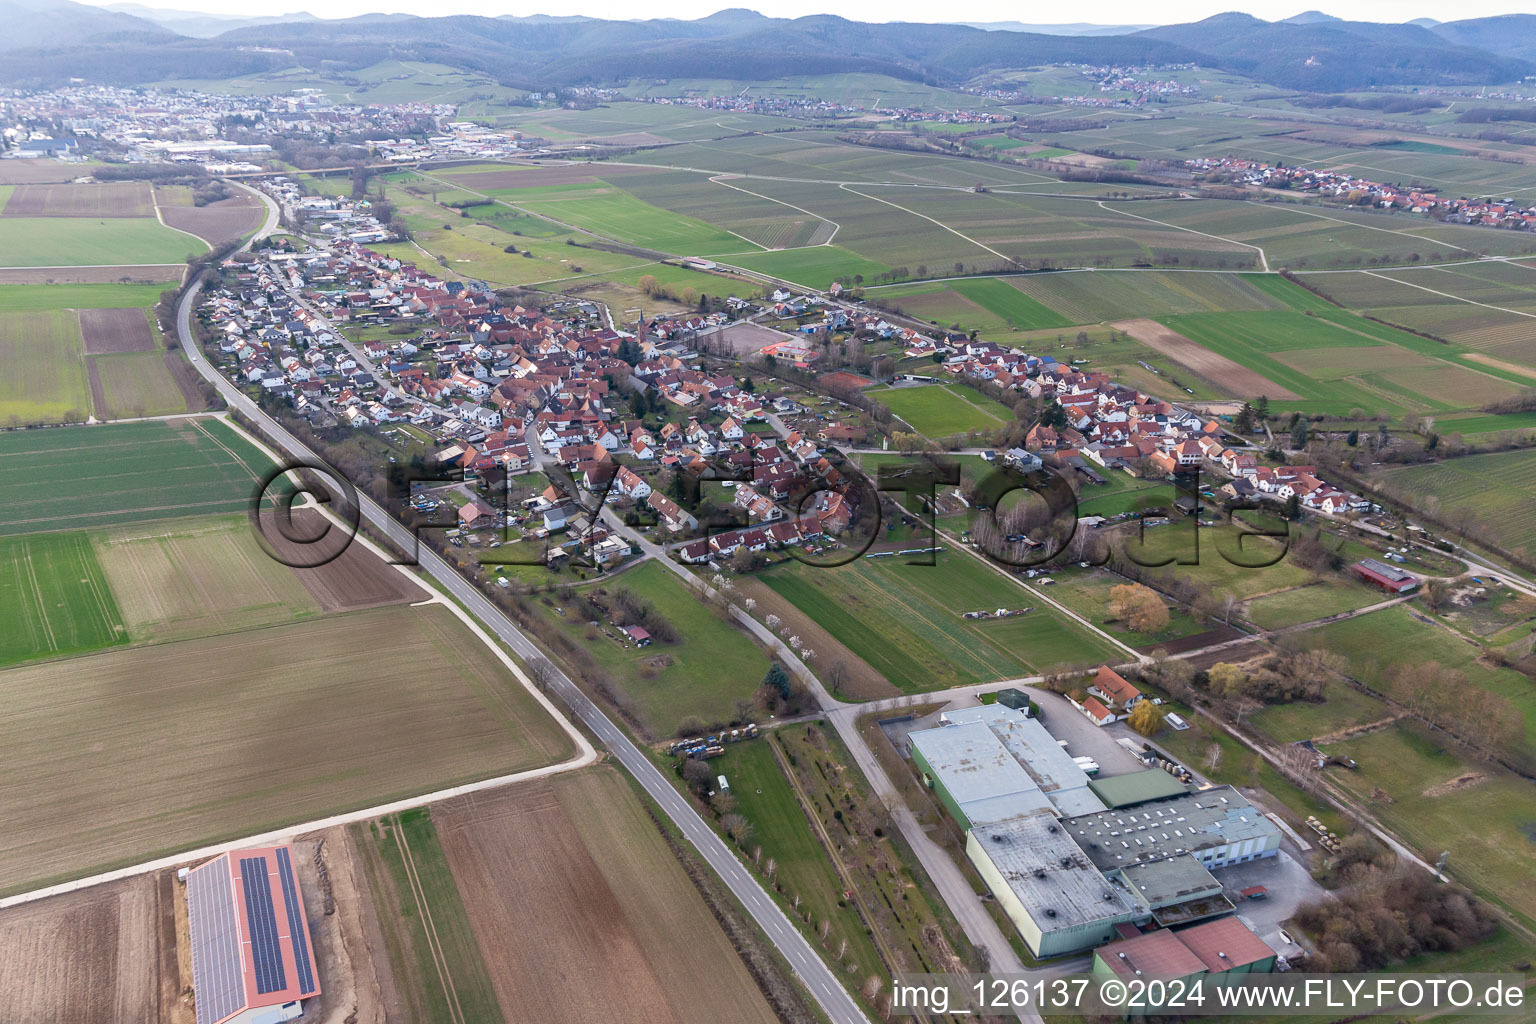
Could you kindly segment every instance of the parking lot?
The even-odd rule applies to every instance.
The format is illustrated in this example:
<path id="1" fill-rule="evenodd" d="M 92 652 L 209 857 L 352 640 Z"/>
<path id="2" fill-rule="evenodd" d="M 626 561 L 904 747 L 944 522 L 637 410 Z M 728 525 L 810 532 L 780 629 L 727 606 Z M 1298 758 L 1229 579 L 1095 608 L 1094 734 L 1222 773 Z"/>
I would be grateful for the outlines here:
<path id="1" fill-rule="evenodd" d="M 1216 869 L 1212 873 L 1224 886 L 1226 895 L 1236 905 L 1239 917 L 1262 939 L 1281 955 L 1292 957 L 1301 952 L 1301 947 L 1284 941 L 1280 936 L 1282 923 L 1292 917 L 1300 906 L 1328 897 L 1328 893 L 1310 875 L 1307 869 L 1283 849 L 1277 856 Z M 1261 884 L 1268 889 L 1268 896 L 1260 900 L 1247 900 L 1239 894 L 1241 889 Z"/>

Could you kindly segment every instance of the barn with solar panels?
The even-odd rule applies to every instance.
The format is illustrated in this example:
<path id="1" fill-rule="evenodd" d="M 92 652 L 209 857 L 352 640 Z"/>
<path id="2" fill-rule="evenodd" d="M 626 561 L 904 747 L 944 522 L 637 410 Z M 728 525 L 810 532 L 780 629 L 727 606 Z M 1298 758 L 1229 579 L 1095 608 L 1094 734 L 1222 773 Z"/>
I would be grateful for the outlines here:
<path id="1" fill-rule="evenodd" d="M 304 1000 L 320 994 L 308 925 L 295 874 L 291 846 L 279 846 L 236 851 L 224 854 L 190 871 L 186 878 L 196 1015 L 196 1024 L 274 1024 L 301 1016 Z"/>

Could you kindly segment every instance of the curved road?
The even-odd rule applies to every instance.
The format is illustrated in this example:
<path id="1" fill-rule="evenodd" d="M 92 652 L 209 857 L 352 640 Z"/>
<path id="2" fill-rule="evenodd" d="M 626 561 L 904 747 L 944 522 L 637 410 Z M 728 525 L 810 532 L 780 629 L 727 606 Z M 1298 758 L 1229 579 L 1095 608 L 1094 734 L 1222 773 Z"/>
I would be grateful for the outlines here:
<path id="1" fill-rule="evenodd" d="M 865 1014 L 799 931 L 722 840 L 652 762 L 557 666 L 549 662 L 521 630 L 476 587 L 433 551 L 422 546 L 418 559 L 421 568 L 529 665 L 549 665 L 543 670 L 552 693 L 558 696 L 639 783 L 681 831 L 765 933 L 833 1024 L 869 1024 Z M 190 327 L 191 315 L 201 290 L 200 281 L 187 290 L 177 308 L 177 329 L 182 348 L 194 367 L 215 388 L 228 404 L 262 428 L 268 439 L 293 458 L 323 461 L 208 364 L 198 349 Z M 359 493 L 362 514 L 371 525 L 406 552 L 416 547 L 414 536 L 368 496 Z M 275 204 L 269 203 L 268 225 L 251 238 L 255 242 L 270 232 Z"/>

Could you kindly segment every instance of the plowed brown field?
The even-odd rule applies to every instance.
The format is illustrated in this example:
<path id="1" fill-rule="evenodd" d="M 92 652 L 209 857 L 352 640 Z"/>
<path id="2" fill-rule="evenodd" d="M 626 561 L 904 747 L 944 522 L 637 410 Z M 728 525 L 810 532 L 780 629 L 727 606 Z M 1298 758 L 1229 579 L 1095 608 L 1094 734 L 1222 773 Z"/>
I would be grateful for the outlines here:
<path id="1" fill-rule="evenodd" d="M 775 1017 L 724 934 L 624 779 L 610 767 L 598 767 L 445 803 L 432 813 L 506 1021 L 584 1024 L 596 1021 L 644 1021 L 648 1024 L 769 1024 Z"/>

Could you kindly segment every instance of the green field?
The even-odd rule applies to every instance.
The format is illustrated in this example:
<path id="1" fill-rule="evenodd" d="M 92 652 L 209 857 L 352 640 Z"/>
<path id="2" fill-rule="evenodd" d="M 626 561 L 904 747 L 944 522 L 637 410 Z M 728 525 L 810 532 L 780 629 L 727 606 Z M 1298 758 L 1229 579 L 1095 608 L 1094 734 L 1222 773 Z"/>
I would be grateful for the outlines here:
<path id="1" fill-rule="evenodd" d="M 644 248 L 681 256 L 701 256 L 722 253 L 755 252 L 761 248 L 755 243 L 706 222 L 651 205 L 606 182 L 521 189 L 491 189 L 487 194 L 531 212 L 623 242 Z"/>
<path id="2" fill-rule="evenodd" d="M 903 692 L 916 692 L 1025 675 L 1064 665 L 1088 665 L 1119 658 L 1113 647 L 974 557 L 946 550 L 932 566 L 904 564 L 899 557 L 861 558 L 844 567 L 822 568 L 795 562 L 773 568 L 761 575 L 764 582 L 814 620 Z M 964 611 L 1033 607 L 1030 613 L 1001 620 L 965 620 Z"/>
<path id="3" fill-rule="evenodd" d="M 6 624 L 0 631 L 0 667 L 35 658 L 78 653 L 126 642 L 128 638 L 119 610 L 86 533 L 59 533 L 27 537 L 0 537 L 0 620 Z"/>
<path id="4" fill-rule="evenodd" d="M 176 287 L 175 281 L 167 280 L 160 283 L 136 284 L 44 284 L 0 285 L 0 312 L 9 313 L 41 312 L 64 309 L 150 307 L 157 303 L 164 290 Z"/>
<path id="5" fill-rule="evenodd" d="M 1233 273 L 1183 273 L 1152 271 L 1098 271 L 1037 274 L 1001 279 L 1056 312 L 1068 322 L 1082 324 L 1142 317 L 1156 317 L 1205 312 L 1332 308 L 1323 300 L 1277 276 Z"/>
<path id="6" fill-rule="evenodd" d="M 990 431 L 1006 425 L 1013 417 L 1009 409 L 963 385 L 925 385 L 907 387 L 871 389 L 865 393 L 872 399 L 888 406 L 891 412 L 920 433 L 932 439 L 976 431 Z"/>
<path id="7" fill-rule="evenodd" d="M 1361 584 L 1339 579 L 1329 580 L 1252 599 L 1245 606 L 1243 615 L 1260 628 L 1274 629 L 1311 621 L 1369 605 L 1385 599 L 1385 595 Z"/>
<path id="8" fill-rule="evenodd" d="M 728 779 L 738 812 L 751 822 L 753 830 L 752 846 L 761 847 L 763 858 L 772 858 L 777 868 L 775 878 L 819 920 L 831 920 L 834 943 L 846 939 L 849 944 L 842 962 L 854 964 L 862 975 L 876 970 L 881 961 L 857 911 L 842 897 L 843 886 L 775 756 L 773 736 L 767 734 L 759 741 L 734 745 L 715 765 Z"/>
<path id="9" fill-rule="evenodd" d="M 407 982 L 404 997 L 416 1020 L 434 1024 L 460 1024 L 455 1009 L 464 1013 L 467 1020 L 498 1022 L 503 1020 L 492 983 L 458 889 L 427 808 L 418 808 L 375 822 L 350 826 L 354 843 L 358 845 L 378 909 L 383 938 L 397 977 Z M 429 941 L 425 910 L 429 913 L 432 933 Z M 437 948 L 446 962 L 438 963 Z"/>
<path id="10" fill-rule="evenodd" d="M 83 344 L 77 315 L 70 309 L 31 312 L 7 312 L 0 315 L 0 386 L 0 423 L 9 426 L 59 422 L 68 419 L 83 421 L 92 411 L 83 353 Z"/>
<path id="11" fill-rule="evenodd" d="M 5 265 L 19 267 L 47 267 L 163 265 L 184 263 L 188 256 L 207 252 L 209 248 L 202 240 L 161 225 L 155 218 L 144 218 L 0 217 L 0 249 Z"/>
<path id="12" fill-rule="evenodd" d="M 1008 329 L 1030 330 L 1068 326 L 1072 321 L 999 278 L 968 278 L 929 284 L 907 285 L 874 290 L 871 294 L 883 303 L 891 303 L 906 314 L 931 320 L 942 325 L 959 324 L 961 328 L 988 331 Z"/>
<path id="13" fill-rule="evenodd" d="M 1456 349 L 1336 310 L 1310 314 L 1292 311 L 1213 313 L 1160 317 L 1159 321 L 1192 341 L 1255 371 L 1301 398 L 1272 402 L 1275 408 L 1347 416 L 1355 409 L 1396 417 L 1408 412 L 1435 413 L 1463 409 L 1517 392 L 1516 384 L 1452 360 Z"/>
<path id="14" fill-rule="evenodd" d="M 1529 781 L 1447 748 L 1443 740 L 1416 725 L 1402 724 L 1328 746 L 1329 752 L 1353 757 L 1360 765 L 1358 772 L 1341 772 L 1333 776 L 1422 857 L 1432 862 L 1444 851 L 1449 851 L 1449 873 L 1520 917 L 1528 926 L 1536 922 L 1536 889 L 1529 884 L 1533 820 Z M 1377 789 L 1387 793 L 1390 802 L 1372 798 Z M 1469 777 L 1471 783 L 1453 787 L 1453 780 Z"/>
<path id="15" fill-rule="evenodd" d="M 1313 574 L 1287 557 L 1280 541 L 1258 537 L 1239 537 L 1244 531 L 1229 524 L 1194 531 L 1191 520 L 1179 516 L 1169 525 L 1147 527 L 1139 539 L 1134 525 L 1117 531 L 1125 540 L 1127 556 L 1146 564 L 1173 558 L 1170 563 L 1147 570 L 1167 585 L 1183 578 L 1208 588 L 1218 596 L 1230 594 L 1239 599 L 1308 583 Z M 1283 529 L 1285 523 L 1266 518 L 1265 529 Z"/>
<path id="16" fill-rule="evenodd" d="M 1536 450 L 1521 450 L 1462 457 L 1429 464 L 1381 470 L 1379 479 L 1395 490 L 1427 503 L 1441 515 L 1455 520 L 1466 517 L 1503 545 L 1518 552 L 1536 553 L 1536 504 L 1530 497 L 1536 484 Z"/>
<path id="17" fill-rule="evenodd" d="M 569 606 L 563 616 L 540 604 L 546 618 L 563 626 L 599 664 L 612 674 L 646 731 L 653 736 L 671 736 L 682 719 L 696 715 L 708 723 L 731 721 L 736 715 L 736 702 L 751 699 L 768 668 L 768 657 L 742 632 L 715 615 L 685 583 L 661 564 L 649 561 L 602 585 L 611 590 L 628 590 L 643 600 L 676 629 L 681 641 L 671 644 L 658 642 L 643 648 L 623 647 L 616 641 L 590 630 L 587 622 L 571 622 Z"/>
<path id="18" fill-rule="evenodd" d="M 871 279 L 892 269 L 889 265 L 853 252 L 838 245 L 823 245 L 797 249 L 790 249 L 746 255 L 731 256 L 727 263 L 814 289 L 825 289 L 835 282 L 851 282 L 857 277 Z"/>
<path id="19" fill-rule="evenodd" d="M 266 457 L 224 423 L 213 418 L 116 424 L 0 434 L 0 535 L 83 528 L 204 513 L 245 511 L 249 507 L 258 477 L 271 465 Z"/>
<path id="20" fill-rule="evenodd" d="M 1398 605 L 1320 627 L 1307 635 L 1329 650 L 1349 656 L 1354 676 L 1372 688 L 1390 695 L 1394 692 L 1393 670 L 1405 665 L 1432 661 L 1465 674 L 1468 683 L 1506 698 L 1523 717 L 1523 735 L 1527 744 L 1536 743 L 1536 693 L 1527 677 L 1511 669 L 1493 667 L 1479 660 L 1480 649 L 1449 629 L 1418 619 L 1408 606 Z"/>

